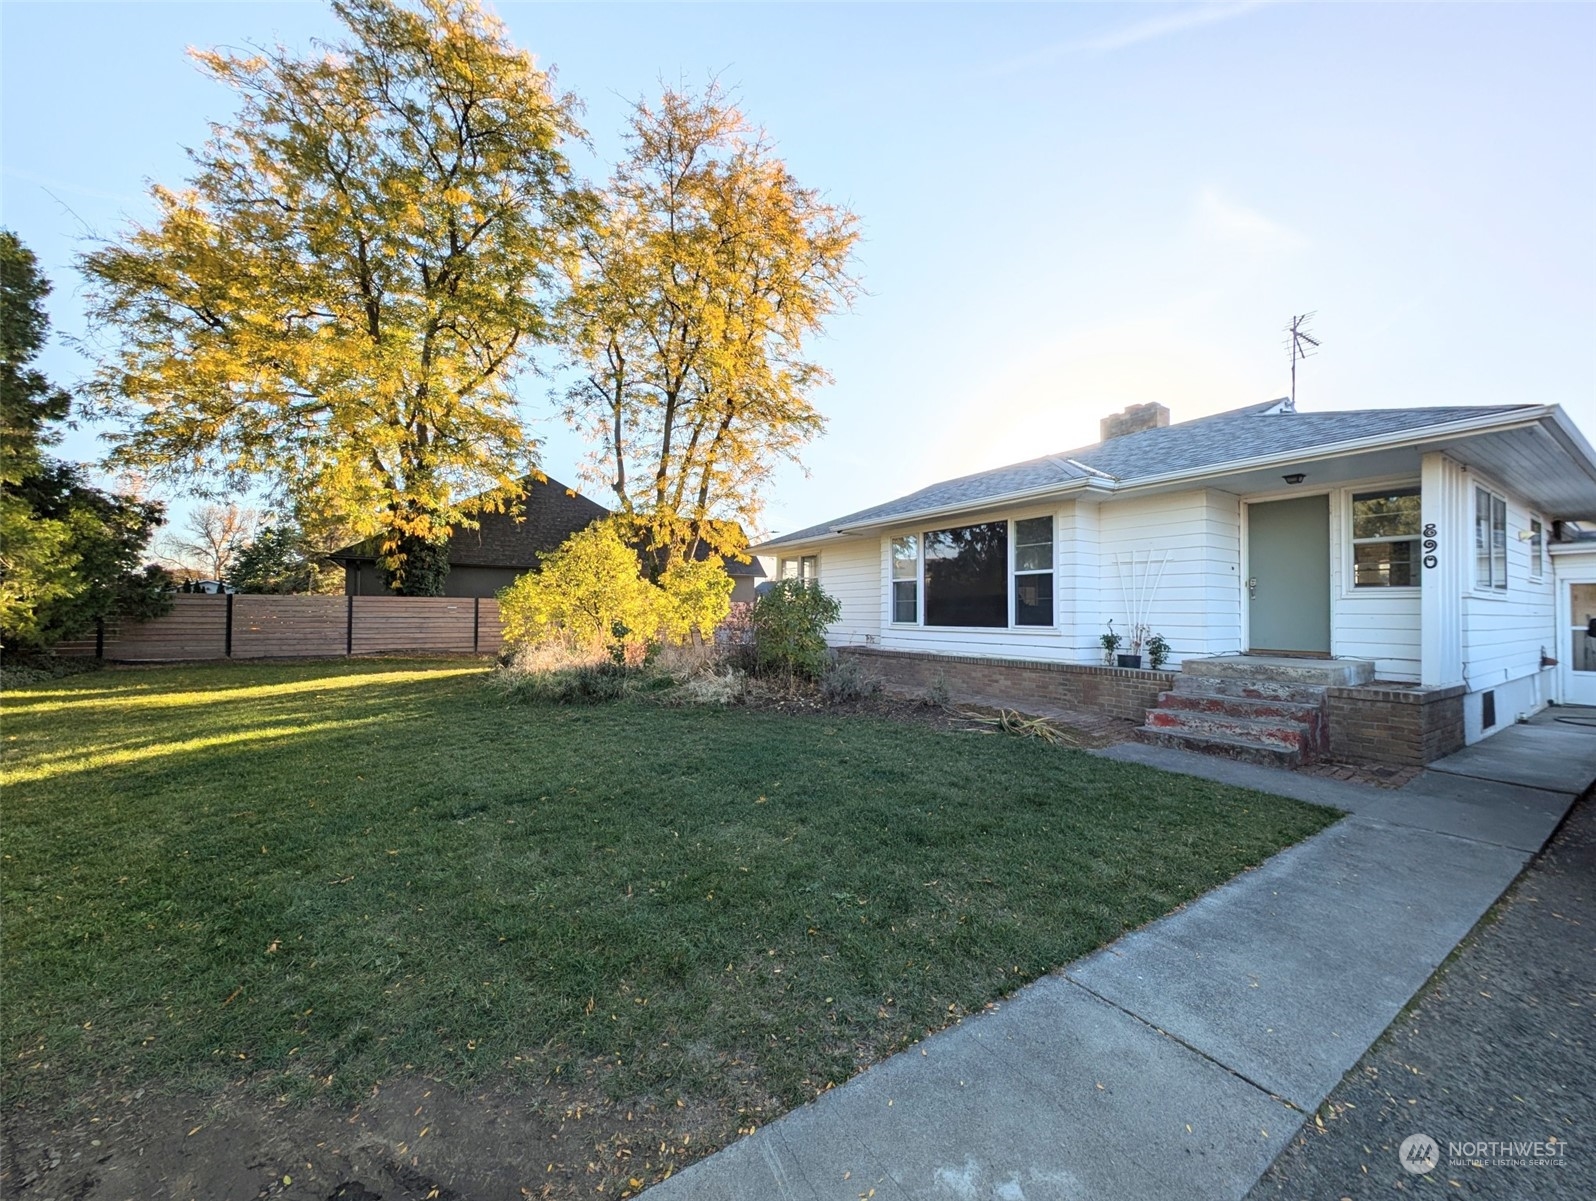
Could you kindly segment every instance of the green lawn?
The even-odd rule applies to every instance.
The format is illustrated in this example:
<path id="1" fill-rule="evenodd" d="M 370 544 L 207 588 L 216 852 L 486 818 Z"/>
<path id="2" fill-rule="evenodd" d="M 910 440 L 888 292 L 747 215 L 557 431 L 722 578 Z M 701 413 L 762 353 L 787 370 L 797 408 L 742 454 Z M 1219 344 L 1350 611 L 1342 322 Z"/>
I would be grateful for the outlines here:
<path id="1" fill-rule="evenodd" d="M 585 710 L 506 703 L 471 663 L 388 660 L 258 666 L 226 665 L 107 672 L 18 689 L 4 696 L 3 1004 L 6 1092 L 15 1100 L 113 1075 L 198 1088 L 247 1076 L 281 1090 L 356 1090 L 407 1069 L 461 1082 L 516 1071 L 569 1073 L 599 1065 L 611 1095 L 689 1096 L 755 1113 L 796 1103 L 918 1037 L 1186 901 L 1332 821 L 1329 811 L 1006 737 L 951 734 L 885 721 L 619 704 Z"/>

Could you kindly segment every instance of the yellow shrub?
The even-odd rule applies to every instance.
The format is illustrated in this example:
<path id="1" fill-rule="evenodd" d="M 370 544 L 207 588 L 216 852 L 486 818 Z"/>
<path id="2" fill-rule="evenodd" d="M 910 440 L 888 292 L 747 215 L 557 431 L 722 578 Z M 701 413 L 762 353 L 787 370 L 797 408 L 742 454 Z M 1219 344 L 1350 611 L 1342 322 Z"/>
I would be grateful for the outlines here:
<path id="1" fill-rule="evenodd" d="M 538 571 L 521 576 L 498 594 L 505 641 L 512 645 L 523 645 L 558 637 L 581 644 L 652 641 L 661 627 L 661 590 L 641 578 L 636 552 L 621 539 L 613 522 L 597 522 L 576 533 L 543 560 Z M 618 638 L 614 632 L 620 627 L 627 632 Z"/>

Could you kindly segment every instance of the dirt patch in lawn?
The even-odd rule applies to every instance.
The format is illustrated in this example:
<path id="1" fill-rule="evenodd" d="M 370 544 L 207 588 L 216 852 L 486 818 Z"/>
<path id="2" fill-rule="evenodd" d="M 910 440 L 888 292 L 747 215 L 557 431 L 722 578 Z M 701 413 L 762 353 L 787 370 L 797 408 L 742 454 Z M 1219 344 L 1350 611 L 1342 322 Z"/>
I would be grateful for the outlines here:
<path id="1" fill-rule="evenodd" d="M 993 726 L 982 721 L 1006 712 L 1044 720 L 1059 732 L 1063 745 L 1090 748 L 1106 746 L 1131 738 L 1134 723 L 1101 715 L 1046 707 L 985 696 L 938 704 L 912 694 L 883 690 L 852 700 L 827 699 L 814 687 L 778 688 L 756 685 L 743 699 L 741 707 L 799 717 L 874 717 L 955 733 L 993 733 Z"/>
<path id="2" fill-rule="evenodd" d="M 154 1088 L 94 1092 L 62 1105 L 39 1104 L 5 1113 L 0 1195 L 33 1201 L 137 1201 L 152 1198 L 240 1201 L 258 1198 L 310 1201 L 520 1201 L 526 1198 L 626 1198 L 736 1137 L 735 1118 L 710 1106 L 625 1104 L 604 1101 L 587 1088 L 495 1086 L 463 1092 L 413 1076 L 381 1085 L 354 1106 L 275 1100 L 241 1084 L 213 1097 L 169 1094 Z"/>

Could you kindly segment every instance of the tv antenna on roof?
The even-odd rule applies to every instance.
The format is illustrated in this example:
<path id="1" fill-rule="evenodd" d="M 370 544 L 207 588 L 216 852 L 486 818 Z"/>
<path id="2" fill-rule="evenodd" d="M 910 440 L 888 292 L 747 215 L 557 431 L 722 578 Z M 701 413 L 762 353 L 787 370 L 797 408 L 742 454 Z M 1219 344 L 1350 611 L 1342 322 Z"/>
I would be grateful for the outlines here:
<path id="1" fill-rule="evenodd" d="M 1296 413 L 1296 384 L 1297 362 L 1301 359 L 1305 359 L 1316 352 L 1320 345 L 1319 340 L 1307 331 L 1307 325 L 1315 316 L 1317 312 L 1310 312 L 1306 314 L 1293 316 L 1287 328 L 1288 335 L 1287 344 L 1291 362 L 1291 394 L 1283 410 L 1287 413 Z"/>

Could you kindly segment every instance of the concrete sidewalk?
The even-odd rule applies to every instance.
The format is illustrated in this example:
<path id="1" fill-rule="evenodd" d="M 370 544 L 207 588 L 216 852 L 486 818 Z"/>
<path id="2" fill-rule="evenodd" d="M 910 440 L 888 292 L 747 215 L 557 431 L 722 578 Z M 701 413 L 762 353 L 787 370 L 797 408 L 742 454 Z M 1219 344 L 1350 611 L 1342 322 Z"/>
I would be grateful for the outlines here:
<path id="1" fill-rule="evenodd" d="M 818 1100 L 647 1192 L 651 1199 L 889 1199 L 1239 1198 L 1551 834 L 1577 795 L 1596 779 L 1596 730 L 1556 722 L 1556 711 L 1442 762 L 1399 791 L 1374 789 L 1131 743 L 1102 754 L 1339 807 L 1350 817 L 1172 914 L 1024 989 L 1009 1001 L 877 1066 Z"/>

